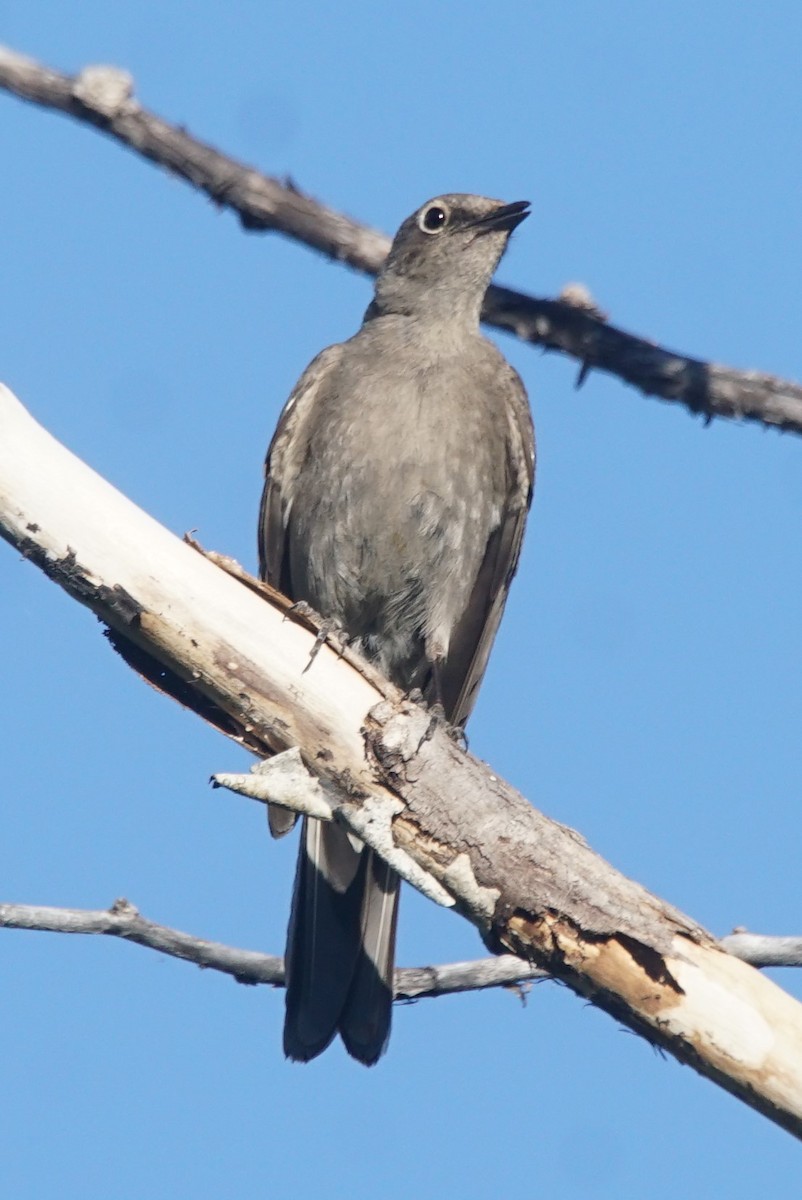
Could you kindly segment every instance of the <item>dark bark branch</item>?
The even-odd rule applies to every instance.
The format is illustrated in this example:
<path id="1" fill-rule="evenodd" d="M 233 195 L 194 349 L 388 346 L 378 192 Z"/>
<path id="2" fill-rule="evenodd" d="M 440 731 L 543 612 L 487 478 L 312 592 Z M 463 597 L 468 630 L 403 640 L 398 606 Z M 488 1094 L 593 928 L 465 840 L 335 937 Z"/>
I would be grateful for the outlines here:
<path id="1" fill-rule="evenodd" d="M 236 161 L 148 111 L 133 98 L 133 81 L 125 72 L 107 67 L 90 67 L 73 77 L 55 72 L 8 49 L 0 48 L 0 88 L 21 98 L 91 124 L 144 157 L 164 167 L 206 193 L 218 206 L 233 210 L 248 231 L 276 231 L 366 274 L 376 274 L 388 249 L 390 239 L 302 193 L 291 181 L 280 181 Z M 708 363 L 667 349 L 610 325 L 593 305 L 569 289 L 561 299 L 544 299 L 496 286 L 489 291 L 483 318 L 490 324 L 535 345 L 565 353 L 581 363 L 578 383 L 594 368 L 613 374 L 643 393 L 681 404 L 710 421 L 717 416 L 755 421 L 787 431 L 802 433 L 802 385 L 770 375 Z"/>

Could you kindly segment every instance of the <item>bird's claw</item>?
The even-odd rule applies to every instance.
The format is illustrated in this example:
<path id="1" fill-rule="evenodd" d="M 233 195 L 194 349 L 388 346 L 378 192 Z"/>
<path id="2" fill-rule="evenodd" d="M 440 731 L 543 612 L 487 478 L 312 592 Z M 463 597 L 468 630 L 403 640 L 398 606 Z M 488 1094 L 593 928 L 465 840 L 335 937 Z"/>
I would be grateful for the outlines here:
<path id="1" fill-rule="evenodd" d="M 333 647 L 340 658 L 349 644 L 350 639 L 344 629 L 341 622 L 334 618 L 320 618 L 318 614 L 314 614 L 318 627 L 314 643 L 310 652 L 308 661 L 304 669 L 304 673 L 310 668 L 321 647 L 332 639 L 337 639 Z"/>

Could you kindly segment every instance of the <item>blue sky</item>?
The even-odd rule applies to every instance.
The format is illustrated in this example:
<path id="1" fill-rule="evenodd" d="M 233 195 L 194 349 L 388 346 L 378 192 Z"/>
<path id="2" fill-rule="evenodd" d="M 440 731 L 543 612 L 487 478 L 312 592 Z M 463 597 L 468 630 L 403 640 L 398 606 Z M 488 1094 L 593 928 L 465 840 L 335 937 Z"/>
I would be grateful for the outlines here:
<path id="1" fill-rule="evenodd" d="M 799 192 L 802 12 L 796 4 L 529 3 L 390 6 L 304 3 L 0 0 L 0 40 L 63 71 L 105 61 L 132 71 L 140 101 L 216 146 L 389 233 L 428 196 L 462 189 L 534 204 L 499 272 L 501 281 L 546 296 L 580 279 L 619 325 L 699 357 L 800 379 Z M 17 1199 L 239 1194 L 484 1196 L 495 1191 L 599 1197 L 796 1194 L 798 1149 L 788 1136 L 555 985 L 537 986 L 524 1007 L 506 991 L 398 1007 L 389 1056 L 366 1072 L 335 1048 L 309 1067 L 288 1066 L 280 1055 L 281 998 L 111 940 L 9 932 L 0 935 L 0 1081 L 6 1100 L 0 1131 L 0 1188 Z M 754 427 L 702 422 L 596 373 L 575 392 L 576 363 L 499 338 L 529 388 L 539 436 L 539 477 L 524 557 L 470 732 L 472 747 L 549 814 L 576 827 L 613 863 L 720 934 L 740 923 L 762 933 L 802 931 L 799 874 L 802 442 Z M 280 237 L 245 235 L 232 216 L 92 130 L 0 94 L 1 377 L 55 435 L 166 525 L 255 566 L 255 526 L 264 450 L 288 391 L 313 354 L 355 330 L 370 294 L 369 282 Z M 97 908 L 124 894 L 149 917 L 210 938 L 278 953 L 283 944 L 294 850 L 268 840 L 258 806 L 207 788 L 209 774 L 245 765 L 241 751 L 138 681 L 112 654 L 93 619 L 8 549 L 0 553 L 4 690 L 0 900 Z M 481 948 L 471 927 L 407 892 L 401 908 L 401 964 L 475 957 Z M 787 970 L 776 977 L 799 996 L 801 979 Z"/>

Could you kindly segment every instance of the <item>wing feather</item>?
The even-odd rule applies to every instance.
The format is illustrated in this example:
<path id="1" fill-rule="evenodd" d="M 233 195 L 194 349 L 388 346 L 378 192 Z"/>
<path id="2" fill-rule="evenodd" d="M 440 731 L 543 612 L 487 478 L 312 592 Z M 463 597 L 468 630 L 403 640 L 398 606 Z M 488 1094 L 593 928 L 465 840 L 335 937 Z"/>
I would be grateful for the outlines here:
<path id="1" fill-rule="evenodd" d="M 439 675 L 442 700 L 447 718 L 456 726 L 464 725 L 474 706 L 519 559 L 527 516 L 533 493 L 536 454 L 534 429 L 525 387 L 516 371 L 505 362 L 507 395 L 499 397 L 499 411 L 506 414 L 509 422 L 507 442 L 507 491 L 501 523 L 491 536 L 467 606 L 452 634 L 447 657 Z"/>
<path id="2" fill-rule="evenodd" d="M 258 541 L 260 576 L 290 598 L 295 598 L 290 570 L 289 531 L 295 484 L 300 467 L 308 451 L 309 439 L 303 432 L 322 386 L 342 358 L 342 346 L 338 344 L 327 348 L 314 359 L 295 386 L 283 410 L 268 450 L 265 465 L 265 481 L 261 499 L 258 529 Z M 274 805 L 268 805 L 268 821 L 271 834 L 279 838 L 293 829 L 298 815 Z"/>

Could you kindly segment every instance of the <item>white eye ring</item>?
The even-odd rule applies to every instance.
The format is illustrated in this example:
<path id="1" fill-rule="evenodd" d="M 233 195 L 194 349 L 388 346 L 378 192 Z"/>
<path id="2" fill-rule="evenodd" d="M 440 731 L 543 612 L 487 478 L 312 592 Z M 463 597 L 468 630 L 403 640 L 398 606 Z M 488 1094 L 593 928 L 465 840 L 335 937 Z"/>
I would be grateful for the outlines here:
<path id="1" fill-rule="evenodd" d="M 437 234 L 447 227 L 450 217 L 449 210 L 443 202 L 438 201 L 427 205 L 418 215 L 418 225 L 422 232 L 431 235 Z"/>

